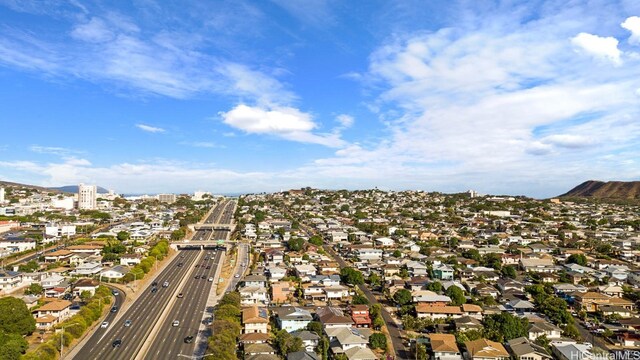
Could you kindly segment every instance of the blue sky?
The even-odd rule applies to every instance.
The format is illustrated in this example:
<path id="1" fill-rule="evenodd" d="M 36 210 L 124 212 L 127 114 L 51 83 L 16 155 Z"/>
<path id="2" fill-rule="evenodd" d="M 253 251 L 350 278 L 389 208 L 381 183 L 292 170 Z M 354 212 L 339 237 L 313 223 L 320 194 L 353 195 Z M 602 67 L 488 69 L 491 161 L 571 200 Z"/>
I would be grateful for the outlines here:
<path id="1" fill-rule="evenodd" d="M 0 179 L 47 186 L 93 183 L 125 193 L 189 192 L 205 189 L 216 193 L 262 192 L 298 187 L 410 189 L 450 192 L 474 189 L 482 193 L 515 194 L 543 197 L 558 195 L 585 180 L 638 180 L 640 176 L 640 107 L 640 2 L 634 1 L 338 1 L 327 0 L 217 1 L 165 1 L 143 0 L 129 2 L 0 0 Z"/>

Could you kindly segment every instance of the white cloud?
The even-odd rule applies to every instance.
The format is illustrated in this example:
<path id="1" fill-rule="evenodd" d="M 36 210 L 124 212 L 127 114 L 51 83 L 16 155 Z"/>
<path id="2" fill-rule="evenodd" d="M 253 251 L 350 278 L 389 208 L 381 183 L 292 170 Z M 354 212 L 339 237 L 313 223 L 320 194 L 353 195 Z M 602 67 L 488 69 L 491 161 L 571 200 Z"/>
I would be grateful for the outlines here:
<path id="1" fill-rule="evenodd" d="M 41 146 L 39 145 L 30 145 L 29 150 L 36 153 L 45 154 L 51 154 L 61 156 L 68 156 L 72 154 L 79 154 L 83 152 L 62 147 Z"/>
<path id="2" fill-rule="evenodd" d="M 349 128 L 353 125 L 355 121 L 353 117 L 349 115 L 345 114 L 341 114 L 336 117 L 336 121 L 340 124 L 341 128 L 345 128 L 343 129 Z"/>
<path id="3" fill-rule="evenodd" d="M 135 126 L 140 129 L 146 132 L 155 133 L 164 133 L 165 131 L 165 129 L 148 125 L 142 124 L 136 124 Z"/>
<path id="4" fill-rule="evenodd" d="M 225 146 L 217 144 L 213 142 L 200 141 L 196 141 L 194 142 L 182 142 L 179 144 L 200 148 L 225 148 Z"/>
<path id="5" fill-rule="evenodd" d="M 580 148 L 591 146 L 595 143 L 594 139 L 584 136 L 580 135 L 566 134 L 557 134 L 548 136 L 542 139 L 543 142 L 553 145 L 566 148 L 571 148 L 575 149 Z"/>
<path id="6" fill-rule="evenodd" d="M 631 34 L 628 40 L 630 44 L 640 44 L 640 17 L 636 16 L 628 17 L 622 24 L 621 22 L 621 27 L 631 32 Z"/>
<path id="7" fill-rule="evenodd" d="M 80 40 L 89 42 L 94 43 L 100 43 L 112 40 L 114 38 L 115 34 L 112 32 L 104 21 L 98 18 L 94 17 L 88 23 L 79 24 L 73 29 L 71 33 L 72 37 Z"/>
<path id="8" fill-rule="evenodd" d="M 289 107 L 283 107 L 265 108 L 256 106 L 254 107 L 241 104 L 227 112 L 220 113 L 224 123 L 235 128 L 251 134 L 268 134 L 292 141 L 312 143 L 333 147 L 339 147 L 344 145 L 344 141 L 340 139 L 338 134 L 315 134 L 311 132 L 317 127 L 312 118 L 311 114 L 305 113 L 295 108 Z"/>
<path id="9" fill-rule="evenodd" d="M 581 49 L 597 58 L 608 60 L 617 65 L 621 64 L 621 52 L 618 48 L 618 40 L 613 37 L 602 37 L 587 33 L 582 32 L 571 39 L 573 44 L 581 48 Z"/>

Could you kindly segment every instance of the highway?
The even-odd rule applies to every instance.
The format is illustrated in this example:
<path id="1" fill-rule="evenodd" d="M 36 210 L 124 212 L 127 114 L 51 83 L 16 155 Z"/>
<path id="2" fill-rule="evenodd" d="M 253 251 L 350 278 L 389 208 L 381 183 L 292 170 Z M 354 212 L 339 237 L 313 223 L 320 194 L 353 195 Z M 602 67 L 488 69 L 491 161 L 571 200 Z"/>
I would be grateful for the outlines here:
<path id="1" fill-rule="evenodd" d="M 216 205 L 214 209 L 204 222 L 206 224 L 212 224 L 219 223 L 218 220 L 219 218 L 226 206 L 229 201 L 228 200 L 220 202 Z"/>
<path id="2" fill-rule="evenodd" d="M 192 270 L 195 263 L 203 258 L 204 252 L 197 250 L 182 250 L 164 270 L 156 277 L 158 292 L 151 292 L 152 285 L 149 285 L 134 303 L 126 310 L 124 314 L 111 322 L 107 328 L 98 328 L 84 346 L 74 358 L 79 360 L 108 359 L 133 359 L 147 338 L 151 329 L 175 292 L 180 281 Z M 122 339 L 121 348 L 113 348 L 112 343 L 117 339 Z M 124 326 L 125 320 L 132 320 L 130 328 Z M 169 281 L 169 286 L 165 288 L 161 286 L 164 281 Z M 184 266 L 178 267 L 177 264 L 182 262 Z"/>
<path id="3" fill-rule="evenodd" d="M 203 250 L 207 254 L 204 259 L 196 263 L 199 267 L 192 266 L 193 272 L 180 292 L 184 294 L 182 298 L 176 298 L 174 304 L 165 320 L 161 324 L 160 328 L 144 359 L 152 360 L 157 359 L 175 359 L 180 354 L 192 356 L 197 339 L 198 330 L 204 316 L 206 305 L 213 283 L 208 281 L 209 278 L 215 278 L 215 272 L 218 268 L 218 264 L 222 260 L 224 251 L 219 250 Z M 189 335 L 193 336 L 193 343 L 185 343 L 184 339 Z M 179 320 L 180 325 L 176 327 L 172 326 L 172 321 Z"/>

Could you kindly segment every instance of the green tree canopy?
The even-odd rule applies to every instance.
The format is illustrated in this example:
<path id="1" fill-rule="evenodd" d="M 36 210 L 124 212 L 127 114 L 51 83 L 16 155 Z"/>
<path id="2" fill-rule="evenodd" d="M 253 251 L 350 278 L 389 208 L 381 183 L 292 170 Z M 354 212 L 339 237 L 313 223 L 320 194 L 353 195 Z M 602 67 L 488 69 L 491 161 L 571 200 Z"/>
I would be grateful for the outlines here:
<path id="1" fill-rule="evenodd" d="M 304 246 L 304 240 L 301 238 L 292 238 L 288 240 L 287 244 L 288 248 L 292 251 L 296 251 L 297 252 L 302 250 Z"/>
<path id="2" fill-rule="evenodd" d="M 446 290 L 445 294 L 451 298 L 451 304 L 455 306 L 458 306 L 466 303 L 466 300 L 465 295 L 463 290 L 456 286 L 451 286 Z"/>
<path id="3" fill-rule="evenodd" d="M 586 266 L 587 264 L 587 259 L 585 255 L 583 254 L 573 254 L 568 257 L 567 262 L 569 264 L 574 263 L 582 266 Z"/>
<path id="4" fill-rule="evenodd" d="M 404 305 L 410 304 L 412 301 L 412 296 L 411 292 L 407 289 L 399 289 L 393 296 L 394 301 L 401 306 Z"/>
<path id="5" fill-rule="evenodd" d="M 340 274 L 341 280 L 345 283 L 353 285 L 359 285 L 364 283 L 364 279 L 363 275 L 360 271 L 350 267 L 345 267 L 341 269 Z"/>
<path id="6" fill-rule="evenodd" d="M 386 349 L 387 345 L 387 340 L 386 336 L 382 333 L 373 333 L 369 338 L 369 345 L 370 345 L 372 349 Z"/>
<path id="7" fill-rule="evenodd" d="M 483 318 L 484 331 L 484 335 L 489 339 L 500 342 L 508 341 L 509 340 L 520 337 L 527 336 L 528 332 L 527 330 L 528 322 L 526 319 L 517 317 L 507 312 L 501 312 L 503 313 L 491 314 Z"/>
<path id="8" fill-rule="evenodd" d="M 35 331 L 35 320 L 31 314 L 24 301 L 11 296 L 0 298 L 0 332 L 11 334 L 12 333 L 22 335 L 29 335 Z"/>

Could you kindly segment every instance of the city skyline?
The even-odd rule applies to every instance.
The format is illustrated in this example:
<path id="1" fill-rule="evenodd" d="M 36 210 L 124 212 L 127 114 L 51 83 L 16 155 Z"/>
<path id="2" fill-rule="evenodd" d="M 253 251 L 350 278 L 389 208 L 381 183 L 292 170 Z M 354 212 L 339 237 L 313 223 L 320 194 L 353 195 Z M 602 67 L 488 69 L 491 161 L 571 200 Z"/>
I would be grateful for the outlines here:
<path id="1" fill-rule="evenodd" d="M 638 121 L 640 41 L 640 4 L 629 0 L 561 3 L 553 1 L 491 2 L 455 1 L 352 2 L 322 1 L 229 1 L 184 3 L 144 1 L 117 7 L 110 3 L 74 1 L 68 3 L 0 0 L 0 72 L 3 139 L 0 143 L 0 180 L 45 186 L 95 184 L 124 193 L 181 193 L 204 190 L 216 193 L 258 193 L 294 188 L 424 190 L 454 193 L 473 189 L 481 193 L 549 197 L 564 193 L 585 180 L 640 180 L 640 125 Z"/>

